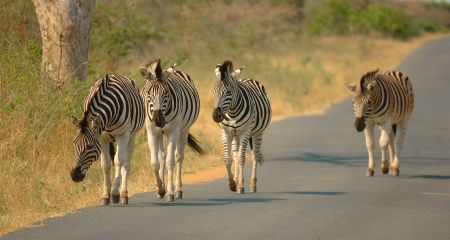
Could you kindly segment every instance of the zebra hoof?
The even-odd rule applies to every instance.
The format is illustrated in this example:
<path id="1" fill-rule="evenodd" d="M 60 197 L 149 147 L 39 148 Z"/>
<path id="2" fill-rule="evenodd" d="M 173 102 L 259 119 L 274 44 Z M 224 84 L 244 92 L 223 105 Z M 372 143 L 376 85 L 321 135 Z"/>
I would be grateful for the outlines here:
<path id="1" fill-rule="evenodd" d="M 110 202 L 110 199 L 108 198 L 101 198 L 101 200 L 100 205 L 104 206 L 108 206 Z"/>
<path id="2" fill-rule="evenodd" d="M 389 172 L 389 168 L 388 167 L 384 167 L 383 169 L 382 167 L 382 172 L 383 174 L 387 174 Z"/>
<path id="3" fill-rule="evenodd" d="M 166 201 L 169 202 L 174 202 L 174 195 L 172 194 L 168 194 L 166 198 Z"/>
<path id="4" fill-rule="evenodd" d="M 366 176 L 370 177 L 374 176 L 374 170 L 367 170 Z"/>
<path id="5" fill-rule="evenodd" d="M 392 170 L 392 175 L 395 176 L 399 176 L 399 172 L 401 172 L 397 169 L 398 170 Z"/>
<path id="6" fill-rule="evenodd" d="M 128 203 L 128 197 L 121 197 L 120 200 L 120 204 L 125 205 L 129 204 Z"/>
<path id="7" fill-rule="evenodd" d="M 164 190 L 158 190 L 157 194 L 159 199 L 163 199 L 166 193 L 167 192 L 163 189 Z"/>
<path id="8" fill-rule="evenodd" d="M 183 192 L 181 191 L 177 191 L 175 194 L 175 198 L 178 199 L 183 199 Z"/>
<path id="9" fill-rule="evenodd" d="M 236 183 L 234 180 L 229 180 L 229 189 L 234 192 L 236 192 L 237 188 Z"/>
<path id="10" fill-rule="evenodd" d="M 251 191 L 249 192 L 254 193 L 258 192 L 257 191 L 257 187 L 255 186 L 251 186 Z"/>
<path id="11" fill-rule="evenodd" d="M 115 204 L 119 203 L 119 200 L 120 196 L 118 195 L 112 195 L 112 203 Z"/>
<path id="12" fill-rule="evenodd" d="M 244 187 L 238 187 L 237 189 L 237 193 L 240 194 L 244 194 Z"/>

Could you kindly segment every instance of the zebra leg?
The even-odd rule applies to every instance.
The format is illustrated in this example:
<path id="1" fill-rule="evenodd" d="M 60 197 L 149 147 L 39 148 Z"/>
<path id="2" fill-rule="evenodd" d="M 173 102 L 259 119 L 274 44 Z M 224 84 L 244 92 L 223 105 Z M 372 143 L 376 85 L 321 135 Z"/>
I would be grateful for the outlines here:
<path id="1" fill-rule="evenodd" d="M 380 138 L 379 143 L 381 150 L 381 169 L 383 173 L 384 174 L 388 173 L 389 169 L 389 165 L 387 159 L 387 154 L 388 146 L 391 150 L 390 146 L 392 141 L 391 136 L 392 134 L 393 136 L 391 125 L 390 123 L 387 123 L 380 126 L 381 134 Z"/>
<path id="2" fill-rule="evenodd" d="M 175 198 L 177 199 L 181 199 L 183 198 L 182 183 L 182 177 L 181 179 L 182 171 L 182 165 L 184 158 L 184 154 L 185 148 L 187 141 L 188 135 L 188 131 L 181 133 L 179 138 L 178 145 L 176 148 L 175 158 L 176 166 L 176 172 L 175 193 Z"/>
<path id="3" fill-rule="evenodd" d="M 238 173 L 239 173 L 237 185 L 237 191 L 239 194 L 243 194 L 244 193 L 244 189 L 243 185 L 244 181 L 244 173 L 243 175 L 244 170 L 246 153 L 247 146 L 249 138 L 249 133 L 247 132 L 243 134 L 242 134 L 240 138 L 241 140 L 239 146 L 239 169 Z"/>
<path id="4" fill-rule="evenodd" d="M 161 185 L 160 185 L 162 190 L 158 190 L 158 193 L 162 192 L 159 194 L 159 198 L 163 198 L 165 194 L 165 169 L 166 157 L 163 139 L 163 136 L 161 135 L 159 140 L 159 149 L 158 153 L 159 165 L 159 177 L 161 181 Z"/>
<path id="5" fill-rule="evenodd" d="M 135 147 L 135 136 L 137 135 L 133 135 L 129 137 L 129 139 L 126 151 L 127 153 L 122 165 L 121 172 L 122 179 L 120 189 L 120 203 L 123 204 L 128 204 L 128 199 L 127 182 L 128 176 L 131 170 L 131 161 L 132 157 Z"/>
<path id="6" fill-rule="evenodd" d="M 234 192 L 236 191 L 236 183 L 234 179 L 233 180 L 233 175 L 231 169 L 231 154 L 232 138 L 231 133 L 230 133 L 223 129 L 221 129 L 222 135 L 222 139 L 224 154 L 223 159 L 226 167 L 229 189 Z"/>
<path id="7" fill-rule="evenodd" d="M 234 167 L 234 181 L 237 182 L 237 178 L 239 173 L 239 144 L 240 140 L 238 136 L 234 136 L 232 142 L 232 155 Z"/>
<path id="8" fill-rule="evenodd" d="M 373 176 L 374 174 L 375 163 L 374 158 L 374 150 L 375 146 L 374 139 L 374 124 L 370 123 L 368 123 L 364 131 L 365 135 L 366 146 L 368 153 L 368 163 L 367 176 Z"/>
<path id="9" fill-rule="evenodd" d="M 253 147 L 252 151 L 253 155 L 253 163 L 252 170 L 251 181 L 250 186 L 251 192 L 257 192 L 257 184 L 256 186 L 257 180 L 257 165 L 258 161 L 260 164 L 262 161 L 261 147 L 262 141 L 262 134 L 254 136 L 252 136 L 253 143 Z"/>
<path id="10" fill-rule="evenodd" d="M 117 153 L 116 153 L 114 161 L 115 165 L 115 175 L 111 193 L 112 197 L 112 202 L 115 203 L 119 203 L 120 194 L 119 192 L 119 188 L 121 184 L 121 179 L 122 167 L 125 163 L 128 158 L 128 145 L 130 138 L 130 137 L 129 133 L 126 133 L 121 136 L 116 138 L 117 146 Z"/>
<path id="11" fill-rule="evenodd" d="M 158 198 L 163 198 L 165 194 L 165 189 L 162 181 L 160 177 L 160 165 L 158 157 L 159 153 L 160 145 L 163 145 L 161 140 L 162 136 L 160 132 L 153 132 L 149 126 L 147 124 L 147 136 L 151 157 L 151 165 L 153 172 Z"/>
<path id="12" fill-rule="evenodd" d="M 390 136 L 389 146 L 390 160 L 390 167 L 391 168 L 387 168 L 385 173 L 383 170 L 383 174 L 384 172 L 385 174 L 389 172 L 389 169 L 391 170 L 391 174 L 392 172 L 392 167 L 395 161 L 396 158 L 397 160 L 397 152 L 395 144 L 396 136 L 393 131 L 391 131 Z"/>
<path id="13" fill-rule="evenodd" d="M 400 168 L 399 159 L 400 152 L 403 146 L 404 140 L 406 133 L 406 128 L 407 120 L 404 120 L 397 124 L 397 132 L 395 140 L 393 146 L 394 147 L 392 163 L 391 164 L 391 174 L 395 176 L 398 176 L 400 171 L 399 168 Z"/>
<path id="14" fill-rule="evenodd" d="M 111 164 L 112 160 L 110 154 L 110 149 L 109 142 L 107 142 L 101 141 L 101 152 L 102 150 L 101 157 L 101 166 L 103 174 L 104 179 L 104 183 L 103 192 L 101 198 L 101 205 L 109 205 L 110 201 L 111 180 L 110 177 Z"/>
<path id="15" fill-rule="evenodd" d="M 174 190 L 173 177 L 173 173 L 175 162 L 175 152 L 179 139 L 179 130 L 174 130 L 168 137 L 168 143 L 167 152 L 166 165 L 168 172 L 167 190 L 167 194 L 166 201 L 170 202 L 174 201 Z"/>

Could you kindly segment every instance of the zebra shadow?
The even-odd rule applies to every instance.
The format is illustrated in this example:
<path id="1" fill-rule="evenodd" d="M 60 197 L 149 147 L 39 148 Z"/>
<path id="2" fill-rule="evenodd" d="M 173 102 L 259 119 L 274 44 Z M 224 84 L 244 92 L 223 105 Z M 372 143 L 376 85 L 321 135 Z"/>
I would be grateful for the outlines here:
<path id="1" fill-rule="evenodd" d="M 162 199 L 161 202 L 142 202 L 132 203 L 128 205 L 122 205 L 118 204 L 112 206 L 117 207 L 156 207 L 154 206 L 161 207 L 202 207 L 217 206 L 234 204 L 241 203 L 262 203 L 276 201 L 287 200 L 280 198 L 266 198 L 262 197 L 258 198 L 254 197 L 247 198 L 218 198 L 203 200 L 195 201 L 191 201 L 193 200 L 187 201 L 181 200 L 173 202 L 166 202 Z"/>
<path id="2" fill-rule="evenodd" d="M 292 191 L 288 192 L 280 192 L 278 193 L 285 194 L 290 194 L 303 195 L 307 195 L 324 196 L 335 196 L 347 194 L 347 192 L 328 191 L 327 191 Z"/>
<path id="3" fill-rule="evenodd" d="M 364 161 L 360 161 L 365 159 L 367 157 L 357 156 L 349 156 L 327 155 L 310 152 L 306 152 L 297 156 L 285 157 L 270 158 L 270 160 L 279 161 L 292 161 L 311 162 L 324 163 L 336 165 L 355 166 L 359 166 L 362 164 L 367 163 Z"/>
<path id="4" fill-rule="evenodd" d="M 421 178 L 425 179 L 440 180 L 450 180 L 450 175 L 414 175 L 410 177 L 413 178 Z"/>

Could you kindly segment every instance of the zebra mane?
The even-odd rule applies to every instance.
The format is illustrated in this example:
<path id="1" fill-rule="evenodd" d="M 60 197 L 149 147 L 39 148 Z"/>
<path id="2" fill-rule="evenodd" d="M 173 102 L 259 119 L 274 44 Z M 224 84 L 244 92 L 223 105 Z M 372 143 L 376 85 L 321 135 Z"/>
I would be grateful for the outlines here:
<path id="1" fill-rule="evenodd" d="M 361 92 L 363 92 L 365 91 L 368 84 L 369 83 L 374 80 L 376 80 L 376 79 L 379 74 L 379 69 L 376 69 L 376 70 L 368 72 L 364 75 L 361 78 L 360 82 L 360 86 Z"/>
<path id="2" fill-rule="evenodd" d="M 220 75 L 222 80 L 227 79 L 227 73 L 229 76 L 233 69 L 233 63 L 229 60 L 225 60 L 221 66 L 220 69 Z"/>
<path id="3" fill-rule="evenodd" d="M 98 81 L 97 80 L 98 84 L 97 83 L 93 86 L 91 87 L 90 92 L 94 92 L 90 97 L 89 102 L 86 104 L 85 105 L 86 110 L 83 112 L 83 116 L 81 120 L 77 124 L 81 131 L 89 127 L 89 107 L 92 103 L 92 102 L 95 97 L 95 96 L 102 87 L 106 87 L 107 86 L 109 81 L 110 81 L 110 74 L 106 74 L 105 77 Z"/>
<path id="4" fill-rule="evenodd" d="M 161 64 L 161 60 L 159 59 L 155 60 L 150 62 L 146 65 L 147 71 L 155 76 L 156 76 L 156 80 L 161 81 L 162 77 L 163 69 L 162 71 Z"/>

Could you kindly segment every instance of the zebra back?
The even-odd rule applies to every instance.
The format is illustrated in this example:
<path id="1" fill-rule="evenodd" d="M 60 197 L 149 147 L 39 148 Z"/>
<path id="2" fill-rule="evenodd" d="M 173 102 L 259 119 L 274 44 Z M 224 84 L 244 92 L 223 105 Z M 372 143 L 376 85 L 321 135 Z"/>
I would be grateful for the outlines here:
<path id="1" fill-rule="evenodd" d="M 372 104 L 372 111 L 369 117 L 371 119 L 383 118 L 389 116 L 394 124 L 408 119 L 414 108 L 414 95 L 412 85 L 410 80 L 407 76 L 400 72 L 394 71 L 388 71 L 380 73 L 377 70 L 362 77 L 361 84 L 366 84 L 370 80 L 375 83 L 370 95 L 370 100 Z"/>
<path id="2" fill-rule="evenodd" d="M 96 82 L 91 88 L 89 94 L 84 103 L 84 115 L 82 121 L 83 124 L 87 124 L 88 119 L 99 115 L 101 122 L 101 131 L 105 131 L 113 133 L 117 130 L 126 128 L 131 134 L 136 133 L 143 126 L 144 118 L 144 108 L 143 101 L 135 84 L 132 80 L 126 77 L 111 75 L 106 75 L 106 77 Z"/>

